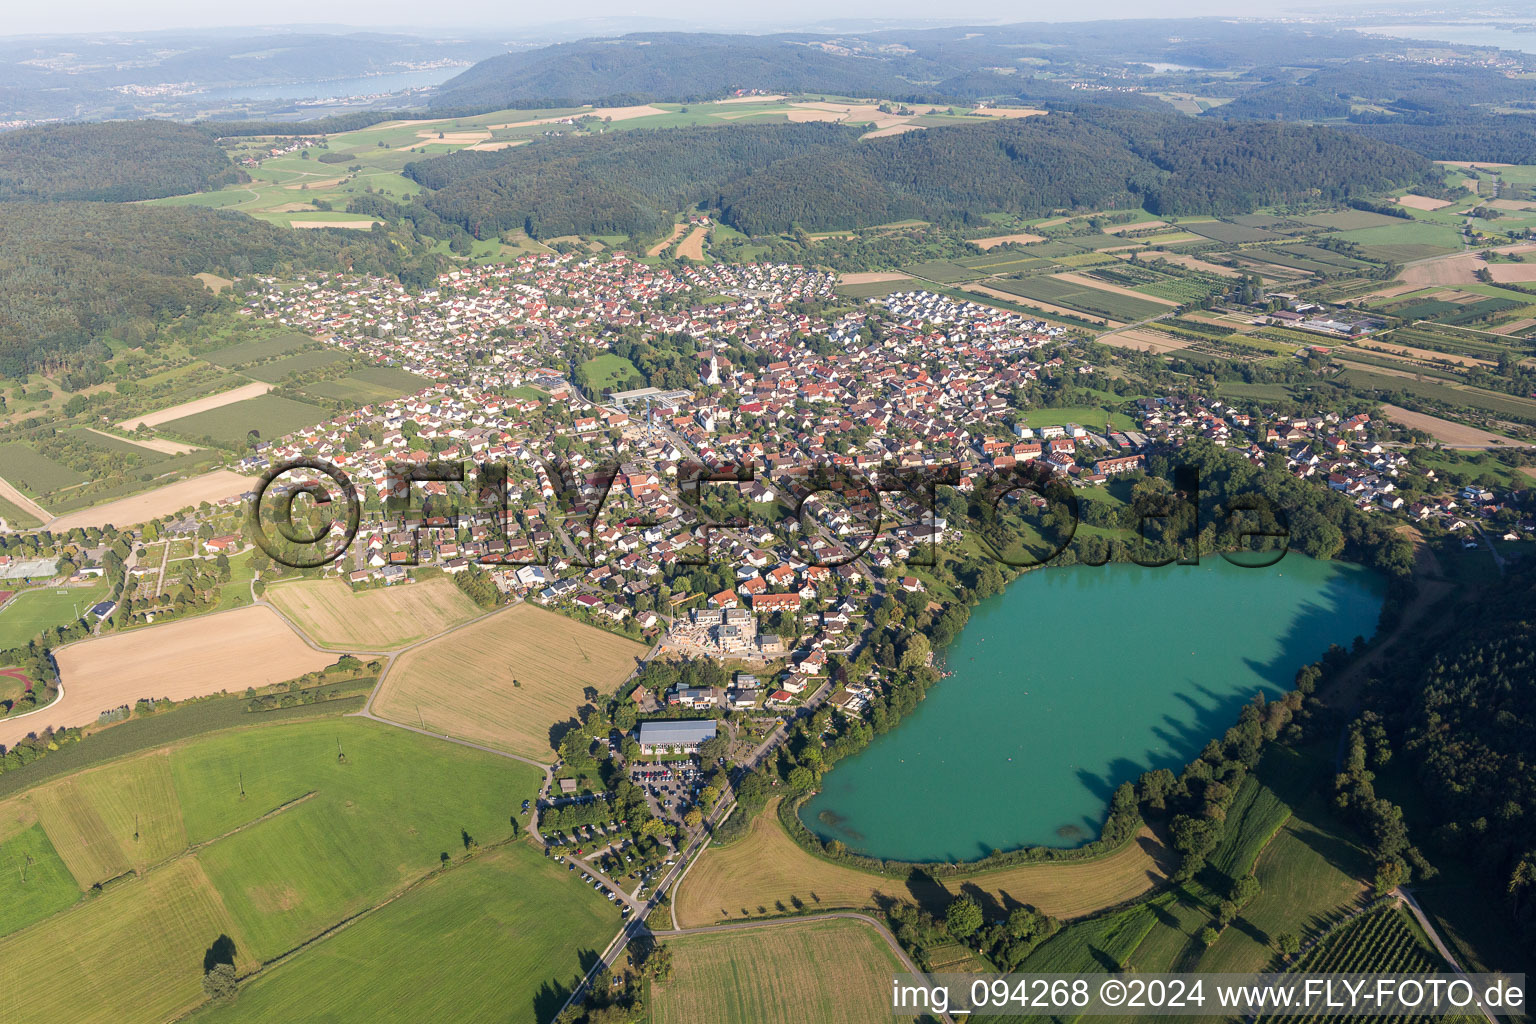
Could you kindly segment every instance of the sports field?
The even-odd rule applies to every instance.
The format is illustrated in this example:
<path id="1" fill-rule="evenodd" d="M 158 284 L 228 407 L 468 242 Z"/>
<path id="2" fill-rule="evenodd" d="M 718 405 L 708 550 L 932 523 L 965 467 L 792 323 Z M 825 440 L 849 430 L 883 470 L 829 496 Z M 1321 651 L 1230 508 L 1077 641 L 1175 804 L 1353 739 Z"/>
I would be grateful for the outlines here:
<path id="1" fill-rule="evenodd" d="M 772 803 L 755 818 L 746 837 L 725 847 L 706 849 L 689 871 L 675 893 L 678 923 L 683 927 L 695 927 L 803 909 L 863 908 L 875 905 L 877 895 L 920 902 L 940 911 L 962 885 L 974 885 L 990 893 L 1003 905 L 1030 904 L 1044 912 L 1062 918 L 1077 917 L 1129 899 L 1149 889 L 1171 869 L 1167 852 L 1150 832 L 1108 855 L 1086 860 L 1016 866 L 915 885 L 903 879 L 872 874 L 817 858 L 800 848 L 783 830 Z"/>
<path id="2" fill-rule="evenodd" d="M 65 691 L 59 700 L 42 711 L 0 721 L 0 743 L 8 744 L 47 727 L 93 725 L 101 712 L 147 697 L 178 699 L 282 682 L 333 664 L 336 656 L 310 649 L 270 608 L 254 606 L 230 612 L 203 616 L 92 639 L 59 648 L 55 651 Z"/>
<path id="3" fill-rule="evenodd" d="M 881 1024 L 892 1019 L 889 1007 L 891 976 L 904 970 L 884 939 L 875 929 L 858 920 L 837 919 L 772 925 L 746 930 L 702 934 L 666 939 L 673 956 L 673 975 L 666 983 L 652 983 L 652 1024 L 802 1024 Z"/>
<path id="4" fill-rule="evenodd" d="M 482 611 L 449 578 L 441 577 L 411 584 L 354 592 L 349 585 L 336 579 L 282 583 L 267 590 L 266 597 L 317 644 L 342 650 L 391 650 L 413 643 L 480 615 Z"/>
<path id="5" fill-rule="evenodd" d="M 407 724 L 419 724 L 432 731 L 493 746 L 529 757 L 546 758 L 551 754 L 550 727 L 573 716 L 587 685 L 608 693 L 629 675 L 646 649 L 642 645 L 523 603 L 401 655 L 386 677 L 371 710 L 377 714 Z"/>
<path id="6" fill-rule="evenodd" d="M 0 609 L 0 649 L 23 647 L 45 629 L 70 624 L 88 613 L 88 609 L 108 593 L 105 580 L 87 585 L 39 588 L 21 593 Z"/>
<path id="7" fill-rule="evenodd" d="M 587 958 L 606 945 L 619 919 L 613 906 L 565 870 L 523 843 L 496 850 L 434 879 L 386 907 L 261 975 L 242 990 L 237 1001 L 201 1017 L 214 1024 L 238 1021 L 360 1020 L 412 1024 L 422 1021 L 465 1019 L 464 1007 L 497 1007 L 496 1019 L 521 1024 L 542 1024 L 552 1018 Z"/>

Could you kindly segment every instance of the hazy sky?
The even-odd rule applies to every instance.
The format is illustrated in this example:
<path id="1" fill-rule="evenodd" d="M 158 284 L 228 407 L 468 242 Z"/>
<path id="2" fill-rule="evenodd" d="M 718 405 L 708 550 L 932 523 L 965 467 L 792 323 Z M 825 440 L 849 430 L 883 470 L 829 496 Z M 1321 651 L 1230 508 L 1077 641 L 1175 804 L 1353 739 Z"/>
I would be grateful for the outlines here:
<path id="1" fill-rule="evenodd" d="M 454 0 L 425 8 L 418 0 L 348 0 L 318 4 L 310 0 L 268 0 L 258 6 L 210 4 L 203 0 L 75 0 L 63 3 L 23 3 L 13 0 L 0 27 L 0 36 L 47 33 L 134 32 L 160 29 L 321 24 L 365 26 L 448 36 L 470 28 L 498 32 L 557 21 L 662 17 L 687 23 L 687 27 L 746 28 L 768 30 L 808 26 L 831 19 L 944 19 L 948 21 L 1053 21 L 1127 17 L 1164 17 L 1232 13 L 1232 0 L 1178 0 L 1152 5 L 1136 0 L 1100 0 L 1088 6 L 1038 0 L 973 0 L 961 4 L 936 6 L 928 0 L 781 0 L 756 12 L 713 0 L 676 0 L 665 6 L 593 0 L 567 5 L 507 4 L 498 0 Z M 1259 16 L 1299 5 L 1285 0 L 1268 0 L 1258 5 L 1243 4 L 1242 15 Z M 430 20 L 424 23 L 424 10 L 431 10 Z M 599 21 L 594 30 L 608 30 Z M 748 18 L 766 19 L 753 25 Z"/>

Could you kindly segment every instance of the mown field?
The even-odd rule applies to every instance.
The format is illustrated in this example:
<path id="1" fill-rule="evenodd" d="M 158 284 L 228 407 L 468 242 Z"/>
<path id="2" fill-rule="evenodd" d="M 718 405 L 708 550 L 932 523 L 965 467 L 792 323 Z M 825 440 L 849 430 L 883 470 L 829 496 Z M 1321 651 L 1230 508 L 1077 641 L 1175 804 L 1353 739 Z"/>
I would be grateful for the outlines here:
<path id="1" fill-rule="evenodd" d="M 536 791 L 540 773 L 525 764 L 359 719 L 331 718 L 222 732 L 182 741 L 45 783 L 0 802 L 0 866 L 27 865 L 27 883 L 3 877 L 0 937 L 0 1016 L 9 1021 L 118 1021 L 174 1018 L 202 1002 L 203 955 L 221 935 L 233 941 L 236 966 L 243 972 L 312 940 L 341 921 L 380 905 L 439 868 L 507 838 L 519 803 Z M 392 964 L 376 959 L 380 974 L 356 977 L 357 991 L 334 996 L 354 1001 L 369 989 L 386 1005 L 385 982 L 418 989 L 417 998 L 451 999 L 455 986 L 422 985 L 413 968 L 430 963 L 434 978 L 442 962 L 407 955 L 432 931 L 464 971 L 514 991 L 530 1010 L 541 989 L 567 984 L 581 954 L 618 923 L 616 910 L 524 847 L 488 854 L 484 870 L 472 861 L 465 888 L 448 871 L 403 900 L 358 938 L 375 951 L 387 935 L 398 951 Z M 288 967 L 303 989 L 304 951 Z M 490 948 L 498 940 L 515 955 L 503 962 Z M 446 910 L 435 902 L 436 885 L 453 898 Z M 273 993 L 285 992 L 284 974 L 273 973 Z M 81 898 L 97 882 L 107 882 L 99 897 Z M 518 969 L 496 975 L 493 965 L 514 961 Z M 333 970 L 320 969 L 327 985 L 338 983 Z"/>
<path id="2" fill-rule="evenodd" d="M 890 978 L 904 969 L 879 932 L 858 920 L 835 919 L 765 926 L 748 930 L 686 936 L 666 940 L 673 956 L 674 972 L 669 982 L 652 984 L 651 1024 L 803 1024 L 878 1024 L 890 1020 Z"/>
<path id="3" fill-rule="evenodd" d="M 629 359 L 612 353 L 605 353 L 583 362 L 582 367 L 593 387 L 600 393 L 606 390 L 622 390 L 628 382 L 641 379 L 639 372 Z"/>
<path id="4" fill-rule="evenodd" d="M 863 908 L 875 906 L 879 897 L 914 900 L 940 912 L 962 886 L 980 888 L 1005 907 L 1026 903 L 1059 918 L 1078 917 L 1128 900 L 1150 889 L 1168 870 L 1167 852 L 1150 832 L 1107 856 L 1087 860 L 1012 866 L 965 876 L 913 881 L 869 873 L 816 858 L 799 847 L 780 826 L 773 803 L 758 815 L 744 838 L 727 846 L 707 849 L 696 861 L 674 896 L 680 926 L 695 927 L 808 909 Z"/>
<path id="5" fill-rule="evenodd" d="M 373 707 L 375 713 L 403 723 L 419 724 L 432 731 L 493 746 L 533 758 L 548 758 L 552 753 L 550 727 L 573 717 L 587 685 L 609 693 L 630 673 L 646 650 L 642 645 L 545 610 L 521 604 L 410 651 L 399 658 L 387 676 Z"/>
<path id="6" fill-rule="evenodd" d="M 478 606 L 446 576 L 415 583 L 354 592 L 348 584 L 338 580 L 319 580 L 282 583 L 270 588 L 264 596 L 319 645 L 342 650 L 388 650 L 406 646 L 482 614 Z"/>
<path id="7" fill-rule="evenodd" d="M 515 844 L 488 853 L 431 880 L 373 914 L 260 975 L 241 990 L 238 1001 L 197 1015 L 198 1022 L 349 1020 L 414 1024 L 423 1020 L 467 1020 L 466 1007 L 496 1008 L 496 1019 L 519 1024 L 545 1024 L 560 1007 L 587 962 L 608 942 L 617 925 L 612 905 L 527 844 Z"/>

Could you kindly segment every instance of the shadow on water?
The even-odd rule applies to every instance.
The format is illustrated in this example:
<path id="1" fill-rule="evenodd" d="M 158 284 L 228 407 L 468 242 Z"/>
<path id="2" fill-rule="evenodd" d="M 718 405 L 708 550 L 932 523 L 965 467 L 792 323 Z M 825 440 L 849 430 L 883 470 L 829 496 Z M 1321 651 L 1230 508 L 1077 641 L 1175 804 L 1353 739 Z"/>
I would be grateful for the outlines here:
<path id="1" fill-rule="evenodd" d="M 1349 645 L 1357 634 L 1373 634 L 1385 590 L 1380 579 L 1365 569 L 1305 561 L 1283 561 L 1273 568 L 1238 571 L 1253 581 L 1214 597 L 1179 605 L 1184 616 L 1214 616 L 1202 629 L 1191 629 L 1189 668 L 1181 670 L 1175 657 L 1187 652 L 1178 638 L 1164 651 L 1166 631 L 1136 642 L 1144 645 L 1137 671 L 1168 692 L 1169 702 L 1142 720 L 1143 740 L 1131 739 L 1102 764 L 1067 769 L 1098 805 L 1094 812 L 1064 819 L 1083 834 L 1074 836 L 1058 830 L 1053 838 L 1038 837 L 1031 844 L 1073 847 L 1098 835 L 1115 788 L 1151 769 L 1167 768 L 1177 772 L 1235 723 L 1242 708 L 1262 691 L 1269 700 L 1292 688 L 1297 669 L 1323 656 L 1331 643 Z M 875 798 L 861 788 L 846 784 L 836 812 L 829 813 L 825 802 L 801 820 L 822 837 L 851 839 L 872 856 L 890 856 L 896 851 L 882 850 L 883 836 L 860 820 L 858 801 Z M 1116 607 L 1165 604 L 1169 598 L 1155 586 L 1160 570 L 1118 573 Z M 979 836 L 967 830 L 952 836 L 948 858 L 967 859 L 988 856 L 1007 835 Z M 1069 570 L 1071 593 L 1084 600 L 1103 601 L 1103 594 L 1089 586 L 1098 570 Z M 1251 597 L 1250 587 L 1283 586 L 1281 595 Z M 985 610 L 977 612 L 969 629 L 989 626 Z M 1215 667 L 1219 656 L 1233 670 L 1225 679 Z M 865 835 L 851 836 L 851 819 L 858 820 Z M 1230 693 L 1212 689 L 1229 682 L 1241 687 Z M 1248 650 L 1232 645 L 1244 643 L 1237 636 L 1252 636 Z M 938 859 L 938 850 L 924 852 L 922 859 Z M 1190 677 L 1194 668 L 1205 671 L 1203 680 Z M 1229 620 L 1233 625 L 1231 639 L 1221 627 Z"/>

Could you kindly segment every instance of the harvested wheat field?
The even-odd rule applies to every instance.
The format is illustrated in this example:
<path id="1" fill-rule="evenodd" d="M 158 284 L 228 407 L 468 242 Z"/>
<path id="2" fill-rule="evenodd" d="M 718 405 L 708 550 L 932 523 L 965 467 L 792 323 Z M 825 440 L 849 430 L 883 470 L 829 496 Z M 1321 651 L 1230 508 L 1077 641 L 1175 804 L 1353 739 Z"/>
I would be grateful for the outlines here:
<path id="1" fill-rule="evenodd" d="M 703 245 L 709 231 L 707 226 L 700 225 L 695 227 L 691 233 L 677 245 L 677 254 L 679 258 L 686 258 L 701 262 L 705 259 Z"/>
<path id="2" fill-rule="evenodd" d="M 233 282 L 229 279 L 205 272 L 193 275 L 194 279 L 199 281 L 216 294 L 232 286 Z"/>
<path id="3" fill-rule="evenodd" d="M 686 223 L 679 223 L 674 225 L 670 234 L 647 250 L 647 256 L 654 257 L 659 255 L 688 228 Z"/>
<path id="4" fill-rule="evenodd" d="M 317 644 L 339 650 L 376 651 L 396 649 L 427 638 L 481 614 L 481 609 L 446 576 L 424 581 L 356 592 L 346 583 L 334 579 L 282 583 L 270 588 L 264 596 Z"/>
<path id="5" fill-rule="evenodd" d="M 1382 415 L 1409 428 L 1423 431 L 1449 447 L 1457 448 L 1478 449 L 1496 446 L 1520 446 L 1521 442 L 1474 427 L 1384 403 L 1380 406 Z"/>
<path id="6" fill-rule="evenodd" d="M 840 274 L 839 285 L 855 285 L 871 283 L 878 283 L 910 280 L 909 275 L 899 272 L 855 272 Z"/>
<path id="7" fill-rule="evenodd" d="M 970 239 L 971 243 L 985 250 L 1007 243 L 1018 243 L 1025 244 L 1043 241 L 1044 236 L 1022 232 L 1010 234 L 977 239 Z"/>
<path id="8" fill-rule="evenodd" d="M 467 148 L 474 151 L 498 151 L 522 145 L 532 141 L 528 139 L 511 139 L 513 140 L 483 141 Z"/>
<path id="9" fill-rule="evenodd" d="M 868 139 L 892 136 L 912 131 L 924 130 L 925 126 L 908 123 L 904 123 L 878 128 L 863 134 L 860 139 Z"/>
<path id="10" fill-rule="evenodd" d="M 1243 277 L 1242 272 L 1234 268 L 1209 262 L 1190 255 L 1158 252 L 1149 254 L 1144 257 L 1150 262 L 1160 260 L 1189 269 L 1230 277 Z"/>
<path id="11" fill-rule="evenodd" d="M 1451 201 L 1447 200 L 1437 199 L 1410 193 L 1398 198 L 1396 201 L 1399 205 L 1423 211 L 1431 211 L 1439 209 L 1445 206 L 1451 205 Z"/>
<path id="12" fill-rule="evenodd" d="M 275 386 L 267 383 L 254 382 L 235 389 L 124 420 L 115 425 L 120 429 L 132 431 L 141 425 L 152 427 L 198 413 L 204 412 L 265 394 Z"/>
<path id="13" fill-rule="evenodd" d="M 64 695 L 45 709 L 0 721 L 0 744 L 10 745 L 32 732 L 40 732 L 46 727 L 78 727 L 95 723 L 100 713 L 146 697 L 180 699 L 279 683 L 335 663 L 336 655 L 312 650 L 269 608 L 253 606 L 229 612 L 214 613 L 84 641 L 55 649 Z"/>
<path id="14" fill-rule="evenodd" d="M 890 978 L 904 969 L 881 934 L 867 922 L 849 919 L 776 922 L 748 929 L 668 938 L 674 968 L 668 979 L 652 983 L 651 1024 L 690 1024 L 701 1021 L 722 1024 L 884 1024 L 892 1018 L 888 1008 Z"/>
<path id="15" fill-rule="evenodd" d="M 1161 353 L 1180 350 L 1190 345 L 1191 341 L 1152 330 L 1134 329 L 1100 336 L 1097 340 L 1104 344 L 1115 347 L 1155 353 Z"/>
<path id="16" fill-rule="evenodd" d="M 390 669 L 371 708 L 375 714 L 443 734 L 504 749 L 528 757 L 544 759 L 551 757 L 550 727 L 575 716 L 585 686 L 612 692 L 630 673 L 647 650 L 643 645 L 524 603 L 404 653 Z"/>
<path id="17" fill-rule="evenodd" d="M 590 116 L 620 121 L 641 117 L 668 114 L 666 110 L 649 105 L 639 105 L 624 107 L 584 108 L 570 113 L 503 124 L 486 126 L 492 130 L 499 130 L 555 123 Z"/>
<path id="18" fill-rule="evenodd" d="M 122 527 L 144 522 L 206 501 L 213 502 L 241 495 L 252 488 L 254 479 L 223 469 L 165 485 L 146 492 L 54 518 L 45 525 L 54 532 L 62 532 L 73 528 L 111 525 Z"/>
<path id="19" fill-rule="evenodd" d="M 1498 263 L 1486 265 L 1495 283 L 1523 283 L 1536 282 L 1536 263 Z"/>
<path id="20" fill-rule="evenodd" d="M 423 130 L 416 133 L 418 139 L 454 145 L 471 145 L 475 143 L 491 140 L 491 132 L 484 130 L 466 130 L 441 132 L 428 130 Z"/>
<path id="21" fill-rule="evenodd" d="M 1529 328 L 1536 325 L 1536 318 L 1523 318 L 1501 326 L 1488 328 L 1489 333 L 1504 335 L 1510 335 L 1522 333 Z"/>
<path id="22" fill-rule="evenodd" d="M 1032 108 L 1004 107 L 987 107 L 974 110 L 974 114 L 982 116 L 1005 118 L 1017 118 L 1046 115 L 1047 111 L 1042 109 Z"/>
<path id="23" fill-rule="evenodd" d="M 1136 840 L 1109 854 L 1089 860 L 1023 865 L 919 883 L 868 873 L 817 858 L 800 848 L 778 823 L 776 802 L 772 801 L 755 819 L 746 837 L 726 847 L 706 849 L 676 888 L 674 898 L 679 926 L 695 927 L 795 910 L 874 907 L 876 894 L 916 901 L 940 913 L 962 885 L 981 887 L 1005 905 L 1028 903 L 1055 917 L 1074 918 L 1120 903 L 1149 889 L 1171 869 L 1175 859 L 1152 833 L 1145 829 Z"/>

